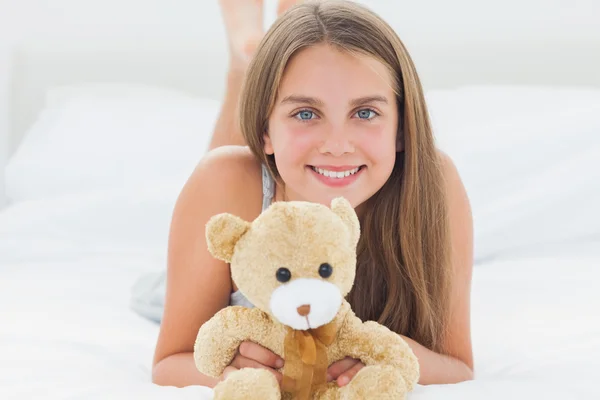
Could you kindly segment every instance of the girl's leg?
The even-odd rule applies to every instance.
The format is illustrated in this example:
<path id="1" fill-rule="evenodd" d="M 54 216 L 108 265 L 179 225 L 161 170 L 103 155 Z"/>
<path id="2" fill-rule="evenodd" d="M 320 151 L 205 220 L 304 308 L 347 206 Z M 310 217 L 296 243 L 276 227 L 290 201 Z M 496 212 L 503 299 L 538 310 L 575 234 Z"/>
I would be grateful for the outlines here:
<path id="1" fill-rule="evenodd" d="M 241 88 L 249 61 L 263 35 L 263 0 L 219 0 L 228 38 L 230 58 L 229 69 L 227 74 L 226 91 L 219 117 L 218 117 L 210 144 L 210 149 L 226 145 L 246 145 L 239 126 L 238 109 L 238 104 Z M 277 7 L 278 14 L 285 12 L 289 7 L 298 2 L 298 0 L 280 0 Z"/>
<path id="2" fill-rule="evenodd" d="M 241 133 L 239 125 L 238 110 L 238 101 L 244 76 L 244 72 L 230 68 L 227 78 L 227 84 L 225 97 L 221 106 L 220 113 L 215 126 L 209 147 L 209 150 L 222 146 L 229 145 L 246 145 Z"/>
<path id="3" fill-rule="evenodd" d="M 239 126 L 238 111 L 238 103 L 240 92 L 248 62 L 263 34 L 263 0 L 219 0 L 221 10 L 227 34 L 229 49 L 229 69 L 227 74 L 226 91 L 219 117 L 215 126 L 210 145 L 210 149 L 226 145 L 245 145 Z"/>

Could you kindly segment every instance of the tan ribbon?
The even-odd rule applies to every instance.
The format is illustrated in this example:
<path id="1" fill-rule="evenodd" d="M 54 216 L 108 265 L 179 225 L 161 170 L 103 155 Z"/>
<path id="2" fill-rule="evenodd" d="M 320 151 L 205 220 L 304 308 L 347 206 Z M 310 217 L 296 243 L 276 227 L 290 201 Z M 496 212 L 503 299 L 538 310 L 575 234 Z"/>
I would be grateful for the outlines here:
<path id="1" fill-rule="evenodd" d="M 283 391 L 291 393 L 294 399 L 303 400 L 309 399 L 311 392 L 319 386 L 327 384 L 326 375 L 328 366 L 327 347 L 333 343 L 337 333 L 337 327 L 333 322 L 315 329 L 310 329 L 306 331 L 296 330 L 289 328 L 284 341 L 284 354 L 285 364 L 283 372 L 283 376 L 282 387 Z"/>

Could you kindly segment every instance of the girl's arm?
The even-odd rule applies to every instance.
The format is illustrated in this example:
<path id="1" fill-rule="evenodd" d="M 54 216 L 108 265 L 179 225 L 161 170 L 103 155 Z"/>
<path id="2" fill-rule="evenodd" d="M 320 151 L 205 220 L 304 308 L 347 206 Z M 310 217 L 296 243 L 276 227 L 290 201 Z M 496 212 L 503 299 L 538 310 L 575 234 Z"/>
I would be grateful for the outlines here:
<path id="1" fill-rule="evenodd" d="M 227 264 L 212 257 L 208 251 L 205 236 L 205 226 L 210 217 L 220 212 L 229 212 L 251 221 L 259 214 L 261 201 L 260 168 L 247 149 L 222 147 L 210 152 L 200 163 L 182 190 L 174 209 L 170 228 L 167 263 L 167 285 L 164 312 L 154 356 L 152 372 L 152 381 L 158 385 L 177 386 L 197 385 L 214 386 L 215 380 L 201 374 L 195 366 L 192 354 L 200 326 L 228 304 L 232 288 L 229 268 Z"/>
<path id="2" fill-rule="evenodd" d="M 473 370 L 464 362 L 459 359 L 449 356 L 439 354 L 432 351 L 421 345 L 412 339 L 402 336 L 407 342 L 412 349 L 419 362 L 420 368 L 420 373 L 419 384 L 423 385 L 434 384 L 451 384 L 473 379 Z"/>
<path id="3" fill-rule="evenodd" d="M 213 388 L 220 380 L 210 377 L 200 373 L 196 367 L 194 361 L 193 352 L 184 352 L 170 355 L 161 360 L 155 364 L 152 370 L 152 379 L 153 383 L 163 386 L 168 386 L 183 387 L 197 385 L 209 387 Z"/>
<path id="4" fill-rule="evenodd" d="M 447 193 L 452 247 L 453 290 L 450 301 L 450 309 L 448 333 L 445 345 L 445 355 L 437 354 L 411 339 L 405 338 L 413 350 L 419 361 L 421 368 L 420 384 L 437 384 L 454 383 L 474 379 L 474 368 L 471 339 L 470 310 L 471 281 L 473 264 L 473 224 L 470 206 L 467 194 L 454 163 L 447 155 L 440 153 L 443 162 L 444 174 L 447 185 Z"/>

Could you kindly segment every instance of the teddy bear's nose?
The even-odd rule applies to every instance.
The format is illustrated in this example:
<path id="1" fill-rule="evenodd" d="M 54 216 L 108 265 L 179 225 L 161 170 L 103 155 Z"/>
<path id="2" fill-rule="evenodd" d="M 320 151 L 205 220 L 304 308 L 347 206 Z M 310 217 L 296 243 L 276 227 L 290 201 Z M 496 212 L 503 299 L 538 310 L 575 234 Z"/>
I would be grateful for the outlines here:
<path id="1" fill-rule="evenodd" d="M 308 315 L 310 313 L 310 309 L 311 309 L 310 305 L 303 305 L 297 308 L 297 310 L 298 314 L 303 317 Z"/>

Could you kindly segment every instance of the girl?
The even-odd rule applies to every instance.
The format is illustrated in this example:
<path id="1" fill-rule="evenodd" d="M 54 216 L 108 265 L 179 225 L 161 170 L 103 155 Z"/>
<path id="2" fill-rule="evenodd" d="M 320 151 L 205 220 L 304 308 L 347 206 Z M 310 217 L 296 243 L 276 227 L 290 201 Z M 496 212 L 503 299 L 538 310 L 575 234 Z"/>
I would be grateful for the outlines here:
<path id="1" fill-rule="evenodd" d="M 467 195 L 452 161 L 435 147 L 421 85 L 410 56 L 392 29 L 378 16 L 351 1 L 323 1 L 291 5 L 292 1 L 279 2 L 281 15 L 261 41 L 262 0 L 221 0 L 230 43 L 231 57 L 227 94 L 212 140 L 212 151 L 202 159 L 183 189 L 175 207 L 169 241 L 166 303 L 153 364 L 153 382 L 162 385 L 186 386 L 196 384 L 212 387 L 219 381 L 198 373 L 193 360 L 193 345 L 200 326 L 222 308 L 232 304 L 251 306 L 231 281 L 228 265 L 209 256 L 203 231 L 210 216 L 227 211 L 251 221 L 273 201 L 305 200 L 329 205 L 332 198 L 343 195 L 353 204 L 362 223 L 355 285 L 348 298 L 356 314 L 364 320 L 377 320 L 408 341 L 421 364 L 420 384 L 455 383 L 473 378 L 473 364 L 470 328 L 470 288 L 472 268 L 472 221 Z M 243 343 L 221 380 L 232 371 L 246 367 L 265 368 L 281 379 L 279 371 L 284 361 L 266 349 L 252 343 Z M 345 359 L 330 365 L 327 378 L 345 386 L 363 367 L 358 360 Z"/>

